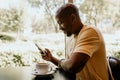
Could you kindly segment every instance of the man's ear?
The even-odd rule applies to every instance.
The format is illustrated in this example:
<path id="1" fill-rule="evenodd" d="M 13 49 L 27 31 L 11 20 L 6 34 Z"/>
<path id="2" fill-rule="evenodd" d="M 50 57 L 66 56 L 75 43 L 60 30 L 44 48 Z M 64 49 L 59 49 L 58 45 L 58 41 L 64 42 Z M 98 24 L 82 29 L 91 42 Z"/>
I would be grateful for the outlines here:
<path id="1" fill-rule="evenodd" d="M 76 15 L 75 14 L 71 14 L 71 20 L 73 23 L 76 19 Z"/>

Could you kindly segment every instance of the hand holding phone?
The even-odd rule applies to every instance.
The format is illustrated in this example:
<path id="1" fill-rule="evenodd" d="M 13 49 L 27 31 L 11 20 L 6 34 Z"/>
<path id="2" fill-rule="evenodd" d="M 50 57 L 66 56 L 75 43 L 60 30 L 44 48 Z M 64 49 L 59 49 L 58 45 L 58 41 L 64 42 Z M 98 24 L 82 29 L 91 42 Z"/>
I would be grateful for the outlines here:
<path id="1" fill-rule="evenodd" d="M 45 50 L 41 47 L 37 45 L 39 44 L 35 44 L 38 49 L 40 52 L 42 56 L 46 56 Z"/>

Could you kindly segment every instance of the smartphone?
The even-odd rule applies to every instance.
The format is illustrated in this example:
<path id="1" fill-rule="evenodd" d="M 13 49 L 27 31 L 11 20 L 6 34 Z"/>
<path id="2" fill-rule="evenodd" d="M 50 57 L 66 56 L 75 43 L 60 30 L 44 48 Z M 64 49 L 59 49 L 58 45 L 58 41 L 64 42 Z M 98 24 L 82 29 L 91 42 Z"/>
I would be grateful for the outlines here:
<path id="1" fill-rule="evenodd" d="M 39 46 L 37 46 L 39 45 L 35 43 L 36 46 L 39 50 L 42 55 L 42 56 L 46 56 L 45 50 Z"/>

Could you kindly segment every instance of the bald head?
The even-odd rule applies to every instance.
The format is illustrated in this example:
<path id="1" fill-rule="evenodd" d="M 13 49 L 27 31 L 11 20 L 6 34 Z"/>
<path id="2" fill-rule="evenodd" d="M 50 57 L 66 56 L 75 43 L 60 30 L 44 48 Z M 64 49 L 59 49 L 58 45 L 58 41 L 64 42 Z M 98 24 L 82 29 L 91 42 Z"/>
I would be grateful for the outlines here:
<path id="1" fill-rule="evenodd" d="M 78 16 L 79 14 L 78 8 L 74 5 L 72 3 L 68 3 L 63 5 L 57 10 L 56 14 L 56 18 L 58 18 L 61 17 L 59 18 L 70 16 L 68 15 L 74 14 Z"/>

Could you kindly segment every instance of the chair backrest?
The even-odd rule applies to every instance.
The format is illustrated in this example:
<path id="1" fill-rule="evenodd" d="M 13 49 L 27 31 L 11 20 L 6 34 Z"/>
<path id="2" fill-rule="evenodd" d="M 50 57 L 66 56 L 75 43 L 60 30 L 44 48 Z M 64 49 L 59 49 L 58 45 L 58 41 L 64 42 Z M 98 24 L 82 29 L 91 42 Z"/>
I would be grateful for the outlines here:
<path id="1" fill-rule="evenodd" d="M 112 73 L 113 76 L 115 80 L 120 80 L 120 59 L 113 57 L 109 57 L 109 62 Z"/>

